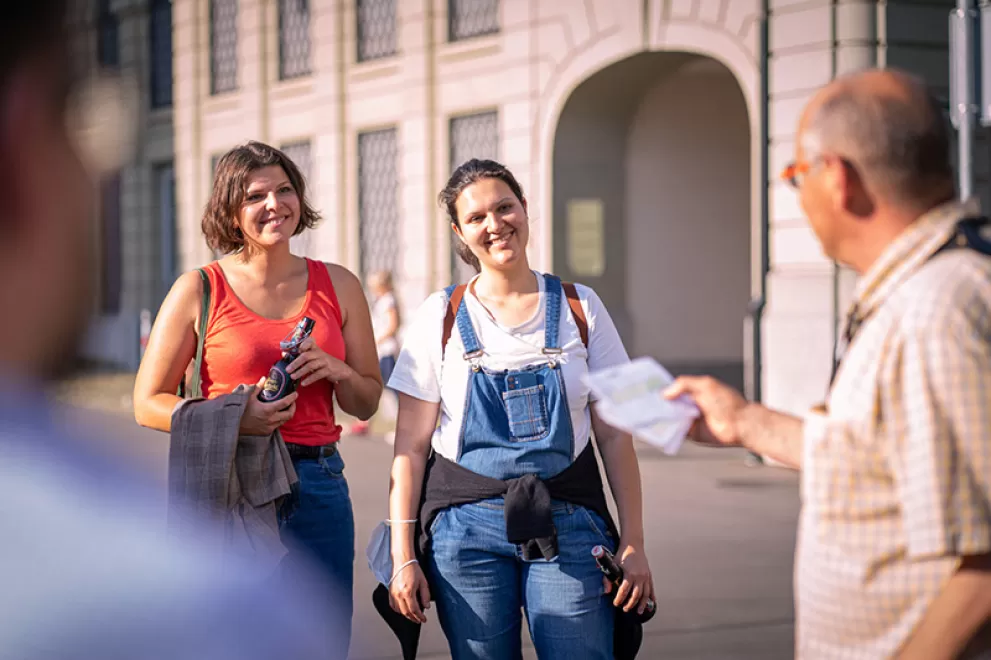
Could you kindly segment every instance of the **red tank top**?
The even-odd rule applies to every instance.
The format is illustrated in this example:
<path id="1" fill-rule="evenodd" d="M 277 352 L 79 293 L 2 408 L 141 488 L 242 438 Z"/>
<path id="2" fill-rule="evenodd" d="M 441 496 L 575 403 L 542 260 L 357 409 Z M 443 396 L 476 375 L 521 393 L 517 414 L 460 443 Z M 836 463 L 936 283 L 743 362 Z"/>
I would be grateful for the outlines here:
<path id="1" fill-rule="evenodd" d="M 330 276 L 324 264 L 306 259 L 308 274 L 307 290 L 301 311 L 295 316 L 279 320 L 266 319 L 248 309 L 234 293 L 217 263 L 213 262 L 206 267 L 212 290 L 210 310 L 203 351 L 202 384 L 204 396 L 212 398 L 232 392 L 239 384 L 256 384 L 281 357 L 279 342 L 285 338 L 304 315 L 315 320 L 312 338 L 325 353 L 343 361 L 346 356 L 340 307 Z M 295 416 L 280 428 L 284 441 L 312 446 L 325 445 L 339 440 L 342 428 L 335 422 L 332 383 L 324 379 L 304 387 L 298 387 Z"/>

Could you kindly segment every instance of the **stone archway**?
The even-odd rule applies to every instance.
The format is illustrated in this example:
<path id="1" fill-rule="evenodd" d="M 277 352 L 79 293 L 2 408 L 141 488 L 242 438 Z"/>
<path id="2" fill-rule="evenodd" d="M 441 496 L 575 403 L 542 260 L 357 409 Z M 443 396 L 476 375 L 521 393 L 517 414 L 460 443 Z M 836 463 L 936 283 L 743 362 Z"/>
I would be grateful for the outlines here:
<path id="1" fill-rule="evenodd" d="M 558 117 L 553 139 L 551 200 L 554 228 L 551 253 L 556 273 L 594 287 L 608 307 L 632 355 L 652 355 L 675 372 L 709 372 L 742 387 L 745 313 L 751 290 L 751 228 L 753 224 L 752 134 L 746 96 L 734 73 L 716 59 L 686 52 L 652 52 L 633 55 L 610 65 L 584 80 L 570 93 Z"/>

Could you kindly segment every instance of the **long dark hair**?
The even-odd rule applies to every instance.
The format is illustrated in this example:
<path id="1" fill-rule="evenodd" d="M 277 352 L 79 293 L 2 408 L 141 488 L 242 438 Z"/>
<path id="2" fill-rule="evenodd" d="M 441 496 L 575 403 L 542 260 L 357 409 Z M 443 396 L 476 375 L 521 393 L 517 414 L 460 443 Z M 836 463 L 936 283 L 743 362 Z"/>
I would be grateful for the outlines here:
<path id="1" fill-rule="evenodd" d="M 483 159 L 470 159 L 454 170 L 445 187 L 438 195 L 438 204 L 446 210 L 451 224 L 460 228 L 460 221 L 457 214 L 456 203 L 462 193 L 467 187 L 484 179 L 498 179 L 504 182 L 523 205 L 526 201 L 522 188 L 511 171 L 499 162 Z M 455 250 L 461 260 L 475 269 L 476 273 L 480 271 L 480 264 L 477 258 L 463 241 L 457 240 L 455 244 Z"/>

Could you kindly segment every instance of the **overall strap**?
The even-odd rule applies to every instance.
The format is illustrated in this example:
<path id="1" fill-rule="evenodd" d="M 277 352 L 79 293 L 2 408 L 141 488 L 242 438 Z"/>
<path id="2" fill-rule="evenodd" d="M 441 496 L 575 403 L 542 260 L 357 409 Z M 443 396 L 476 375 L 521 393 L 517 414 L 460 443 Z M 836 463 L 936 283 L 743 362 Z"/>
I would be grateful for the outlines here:
<path id="1" fill-rule="evenodd" d="M 561 296 L 562 288 L 560 279 L 554 275 L 544 274 L 546 303 L 545 322 L 545 353 L 559 353 L 561 348 L 559 344 L 559 329 L 561 313 Z"/>
<path id="2" fill-rule="evenodd" d="M 197 335 L 197 343 L 194 361 L 192 378 L 188 393 L 185 388 L 185 375 L 180 383 L 177 395 L 182 398 L 202 396 L 201 387 L 201 372 L 205 337 L 208 321 L 211 297 L 211 289 L 210 280 L 204 268 L 197 268 L 202 282 L 202 291 L 200 317 Z"/>
<path id="3" fill-rule="evenodd" d="M 443 358 L 443 353 L 450 338 L 458 311 L 461 306 L 464 295 L 468 285 L 451 285 L 445 289 L 448 301 L 444 320 L 441 347 Z"/>

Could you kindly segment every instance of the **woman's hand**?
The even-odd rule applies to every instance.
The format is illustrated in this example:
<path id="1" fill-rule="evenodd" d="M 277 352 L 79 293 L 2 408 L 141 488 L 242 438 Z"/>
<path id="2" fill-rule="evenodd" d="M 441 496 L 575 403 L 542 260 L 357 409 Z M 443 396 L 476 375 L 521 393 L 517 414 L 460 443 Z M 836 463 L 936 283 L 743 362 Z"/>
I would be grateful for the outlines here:
<path id="1" fill-rule="evenodd" d="M 613 604 L 629 612 L 635 607 L 640 615 L 646 610 L 648 600 L 654 600 L 654 589 L 652 577 L 646 556 L 642 549 L 621 541 L 619 548 L 615 556 L 618 564 L 623 570 L 624 578 L 614 597 Z M 605 589 L 607 594 L 612 592 L 613 586 L 608 580 L 604 578 Z"/>
<path id="2" fill-rule="evenodd" d="M 424 573 L 418 563 L 412 563 L 403 567 L 395 574 L 389 587 L 391 605 L 394 610 L 413 622 L 422 624 L 428 621 L 423 611 L 430 608 L 430 593 Z M 404 562 L 398 563 L 394 562 L 394 566 L 403 566 Z"/>
<path id="3" fill-rule="evenodd" d="M 295 402 L 299 393 L 294 392 L 283 398 L 273 402 L 263 402 L 257 399 L 257 394 L 264 385 L 267 377 L 263 377 L 252 389 L 242 416 L 238 434 L 248 436 L 268 436 L 293 417 L 296 409 Z"/>
<path id="4" fill-rule="evenodd" d="M 300 345 L 300 354 L 287 368 L 287 372 L 304 387 L 323 378 L 335 383 L 350 379 L 355 373 L 354 369 L 342 361 L 331 356 L 318 347 L 312 337 L 307 337 Z"/>

